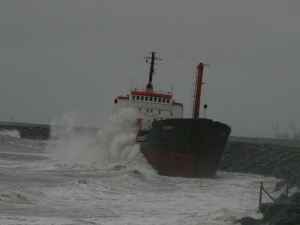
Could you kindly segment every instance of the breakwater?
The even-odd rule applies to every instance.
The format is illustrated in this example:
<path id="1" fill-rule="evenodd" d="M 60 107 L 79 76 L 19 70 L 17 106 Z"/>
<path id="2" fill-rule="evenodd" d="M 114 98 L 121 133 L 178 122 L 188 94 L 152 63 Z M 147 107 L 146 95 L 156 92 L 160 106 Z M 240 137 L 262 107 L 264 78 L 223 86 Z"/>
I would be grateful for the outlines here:
<path id="1" fill-rule="evenodd" d="M 51 136 L 51 138 L 56 139 L 55 134 L 51 133 L 51 128 L 55 128 L 54 130 L 56 131 L 61 130 L 62 132 L 69 129 L 69 127 L 59 126 L 51 127 L 50 125 L 40 124 L 21 123 L 9 122 L 0 122 L 0 131 L 3 130 L 5 131 L 10 130 L 15 130 L 19 132 L 21 138 L 27 139 L 42 140 L 48 140 Z M 83 131 L 85 132 L 94 133 L 94 134 L 97 132 L 98 128 L 94 128 L 84 127 L 74 126 L 73 128 L 72 126 L 72 131 L 77 132 Z"/>
<path id="2" fill-rule="evenodd" d="M 274 177 L 281 179 L 289 179 L 292 186 L 296 186 L 300 187 L 300 141 L 284 140 L 260 138 L 246 138 L 230 137 L 227 145 L 224 151 L 220 167 L 220 169 L 225 171 L 257 174 Z"/>
<path id="3" fill-rule="evenodd" d="M 7 122 L 0 122 L 0 131 L 3 130 L 16 130 L 20 133 L 20 137 L 26 139 L 30 139 L 45 140 L 49 139 L 50 135 L 50 125 L 38 124 L 23 123 Z"/>
<path id="4" fill-rule="evenodd" d="M 283 194 L 272 203 L 265 203 L 261 205 L 260 210 L 263 216 L 261 219 L 256 219 L 249 217 L 245 217 L 235 221 L 235 223 L 243 225 L 260 225 L 264 224 L 273 225 L 300 225 L 300 142 L 298 141 L 272 139 L 252 138 L 243 138 L 231 137 L 224 151 L 220 168 L 222 170 L 232 172 L 237 172 L 258 174 L 275 177 L 283 180 L 277 183 L 275 190 L 285 190 L 286 193 L 286 184 L 288 180 L 289 187 L 296 187 L 298 191 L 290 194 L 291 195 Z"/>

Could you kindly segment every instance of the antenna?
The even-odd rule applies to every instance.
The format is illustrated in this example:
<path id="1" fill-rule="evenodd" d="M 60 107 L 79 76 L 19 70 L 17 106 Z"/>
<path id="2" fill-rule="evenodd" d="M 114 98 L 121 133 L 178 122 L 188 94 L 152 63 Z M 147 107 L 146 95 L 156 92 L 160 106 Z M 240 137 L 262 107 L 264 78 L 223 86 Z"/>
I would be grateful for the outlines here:
<path id="1" fill-rule="evenodd" d="M 152 92 L 153 91 L 153 87 L 152 82 L 154 71 L 155 70 L 154 65 L 156 65 L 155 62 L 155 60 L 163 60 L 161 59 L 156 57 L 156 53 L 155 52 L 151 52 L 151 57 L 144 57 L 146 60 L 146 64 L 150 58 L 151 62 L 150 63 L 150 67 L 149 78 L 148 83 L 146 87 L 146 91 Z"/>

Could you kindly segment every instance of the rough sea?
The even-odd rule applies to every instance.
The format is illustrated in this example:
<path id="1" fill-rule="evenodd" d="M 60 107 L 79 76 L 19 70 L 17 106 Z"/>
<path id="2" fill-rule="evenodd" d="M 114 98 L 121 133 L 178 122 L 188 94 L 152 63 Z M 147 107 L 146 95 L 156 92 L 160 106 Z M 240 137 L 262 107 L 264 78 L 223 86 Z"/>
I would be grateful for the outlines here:
<path id="1" fill-rule="evenodd" d="M 196 179 L 160 176 L 150 167 L 134 142 L 134 132 L 126 128 L 126 122 L 120 117 L 118 124 L 106 127 L 95 134 L 84 132 L 76 132 L 69 129 L 62 131 L 52 131 L 56 138 L 48 141 L 22 139 L 17 131 L 0 131 L 0 225 L 71 225 L 75 224 L 98 225 L 175 225 L 214 225 L 233 224 L 233 221 L 248 215 L 260 219 L 262 215 L 258 212 L 258 199 L 260 182 L 264 181 L 264 187 L 271 192 L 278 179 L 251 174 L 233 173 L 218 171 L 216 177 Z M 267 196 L 263 196 L 263 202 L 270 202 Z M 272 192 L 275 197 L 281 194 Z"/>

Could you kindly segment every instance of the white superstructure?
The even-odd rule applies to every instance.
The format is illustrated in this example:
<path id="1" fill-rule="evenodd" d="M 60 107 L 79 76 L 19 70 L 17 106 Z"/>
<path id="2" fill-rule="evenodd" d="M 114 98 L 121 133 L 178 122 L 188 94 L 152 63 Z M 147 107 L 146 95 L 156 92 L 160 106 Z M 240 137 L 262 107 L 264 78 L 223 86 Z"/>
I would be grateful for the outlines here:
<path id="1" fill-rule="evenodd" d="M 141 89 L 135 88 L 131 90 L 129 95 L 125 96 L 119 96 L 115 99 L 113 111 L 114 114 L 120 110 L 126 108 L 133 108 L 137 109 L 138 114 L 137 118 L 137 122 L 139 125 L 139 131 L 149 131 L 151 128 L 153 120 L 159 120 L 177 118 L 183 118 L 183 105 L 174 101 L 171 92 L 158 92 L 153 90 L 152 79 L 154 72 L 155 60 L 162 60 L 155 56 L 156 52 L 152 52 L 150 57 L 146 57 L 146 63 L 149 59 L 151 60 L 150 65 L 149 80 L 147 85 L 145 89 Z"/>
<path id="2" fill-rule="evenodd" d="M 120 110 L 126 108 L 136 108 L 138 113 L 137 119 L 141 121 L 141 130 L 146 131 L 150 129 L 152 124 L 153 120 L 159 120 L 173 118 L 183 118 L 183 105 L 174 101 L 172 97 L 172 93 L 168 92 L 164 93 L 155 92 L 147 89 L 139 90 L 136 88 L 131 90 L 130 94 L 126 96 L 118 96 L 115 100 L 114 104 L 113 113 L 117 113 Z"/>

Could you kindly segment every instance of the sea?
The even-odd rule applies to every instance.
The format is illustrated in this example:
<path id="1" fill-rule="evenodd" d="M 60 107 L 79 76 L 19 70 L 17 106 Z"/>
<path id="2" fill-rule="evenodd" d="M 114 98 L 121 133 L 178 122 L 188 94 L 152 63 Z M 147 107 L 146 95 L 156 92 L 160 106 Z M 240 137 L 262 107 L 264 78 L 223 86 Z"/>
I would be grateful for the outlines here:
<path id="1" fill-rule="evenodd" d="M 186 178 L 161 176 L 150 166 L 140 152 L 139 146 L 134 141 L 134 130 L 128 128 L 128 120 L 120 117 L 117 123 L 111 124 L 95 133 L 74 130 L 70 127 L 58 129 L 54 127 L 51 131 L 54 138 L 46 141 L 40 140 L 22 139 L 17 130 L 0 130 L 0 225 L 7 225 L 128 225 L 207 225 L 232 224 L 236 220 L 246 216 L 257 218 L 262 218 L 262 214 L 258 212 L 259 186 L 264 181 L 264 186 L 274 197 L 279 196 L 280 192 L 272 192 L 278 179 L 258 175 L 218 171 L 216 176 L 212 178 Z M 263 202 L 271 202 L 268 196 L 263 195 Z"/>

